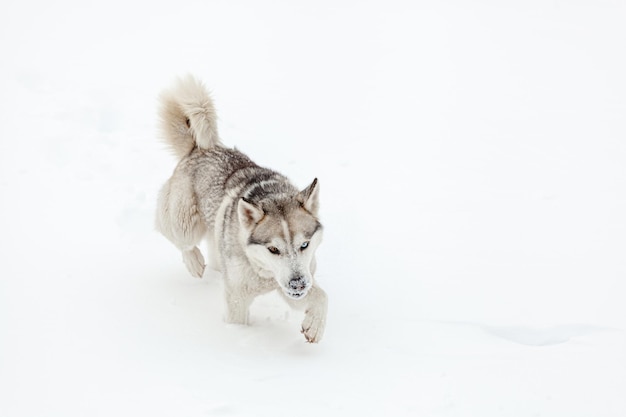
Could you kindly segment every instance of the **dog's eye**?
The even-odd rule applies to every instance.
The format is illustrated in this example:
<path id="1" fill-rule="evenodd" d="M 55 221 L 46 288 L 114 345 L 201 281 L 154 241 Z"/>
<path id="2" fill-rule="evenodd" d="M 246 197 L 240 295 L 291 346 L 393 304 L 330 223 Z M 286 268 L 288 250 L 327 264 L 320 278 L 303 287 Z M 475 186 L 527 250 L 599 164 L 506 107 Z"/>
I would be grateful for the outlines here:
<path id="1" fill-rule="evenodd" d="M 305 241 L 307 242 L 302 243 L 301 248 L 299 249 L 304 250 L 309 246 L 309 241 Z"/>
<path id="2" fill-rule="evenodd" d="M 280 253 L 279 249 L 273 246 L 271 246 L 267 248 L 269 251 L 271 253 L 275 255 L 279 255 Z"/>

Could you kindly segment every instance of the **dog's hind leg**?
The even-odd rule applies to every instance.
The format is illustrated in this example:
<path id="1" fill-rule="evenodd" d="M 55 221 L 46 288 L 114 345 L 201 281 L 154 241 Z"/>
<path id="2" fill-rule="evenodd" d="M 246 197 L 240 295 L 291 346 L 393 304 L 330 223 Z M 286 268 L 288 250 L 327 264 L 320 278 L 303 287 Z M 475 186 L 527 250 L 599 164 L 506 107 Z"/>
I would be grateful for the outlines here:
<path id="1" fill-rule="evenodd" d="M 205 269 L 205 265 L 203 256 L 198 247 L 194 246 L 191 250 L 186 250 L 182 252 L 183 261 L 191 275 L 198 278 L 202 278 Z"/>
<path id="2" fill-rule="evenodd" d="M 176 246 L 182 253 L 183 261 L 192 276 L 201 278 L 204 272 L 205 266 L 204 258 L 197 246 L 207 233 L 207 229 L 198 207 L 190 180 L 186 177 L 180 177 L 175 175 L 163 186 L 158 199 L 156 225 L 158 230 Z"/>

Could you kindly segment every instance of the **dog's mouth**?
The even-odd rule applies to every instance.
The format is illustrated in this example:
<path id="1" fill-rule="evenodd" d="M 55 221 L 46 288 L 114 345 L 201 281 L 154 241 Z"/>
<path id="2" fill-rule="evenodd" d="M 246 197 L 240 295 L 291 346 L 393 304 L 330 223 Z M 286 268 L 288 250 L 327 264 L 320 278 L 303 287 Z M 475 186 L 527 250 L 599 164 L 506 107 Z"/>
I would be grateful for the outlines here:
<path id="1" fill-rule="evenodd" d="M 308 289 L 306 290 L 301 291 L 283 290 L 283 292 L 290 298 L 296 300 L 303 298 L 307 295 L 308 291 Z"/>

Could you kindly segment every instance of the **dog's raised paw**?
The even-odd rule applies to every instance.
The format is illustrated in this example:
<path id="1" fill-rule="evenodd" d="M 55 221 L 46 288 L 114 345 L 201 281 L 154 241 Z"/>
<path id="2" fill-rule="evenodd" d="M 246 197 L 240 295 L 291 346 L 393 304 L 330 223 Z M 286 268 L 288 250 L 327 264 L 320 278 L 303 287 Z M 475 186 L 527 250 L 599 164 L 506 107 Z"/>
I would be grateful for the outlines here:
<path id="1" fill-rule="evenodd" d="M 317 333 L 318 332 L 313 329 L 309 328 L 309 329 L 302 328 L 301 332 L 304 336 L 306 340 L 307 343 L 318 343 L 320 339 L 320 337 L 319 339 Z"/>
<path id="2" fill-rule="evenodd" d="M 183 252 L 183 261 L 191 275 L 198 278 L 202 278 L 205 268 L 205 264 L 204 259 L 200 251 L 196 246 L 191 250 Z"/>
<path id="3" fill-rule="evenodd" d="M 324 333 L 325 321 L 317 317 L 314 317 L 310 315 L 307 315 L 303 323 L 301 332 L 305 338 L 308 343 L 318 343 L 321 339 Z"/>

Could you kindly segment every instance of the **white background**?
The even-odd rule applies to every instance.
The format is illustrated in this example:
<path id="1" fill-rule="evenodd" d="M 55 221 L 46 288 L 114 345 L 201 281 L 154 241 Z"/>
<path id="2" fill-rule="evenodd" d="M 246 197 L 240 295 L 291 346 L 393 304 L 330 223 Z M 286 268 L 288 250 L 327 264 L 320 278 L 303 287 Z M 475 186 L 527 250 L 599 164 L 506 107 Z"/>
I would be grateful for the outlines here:
<path id="1" fill-rule="evenodd" d="M 321 416 L 372 415 L 415 416 L 621 416 L 626 415 L 626 122 L 626 8 L 621 1 L 315 1 L 231 2 L 227 1 L 113 2 L 2 2 L 0 12 L 0 416 Z M 202 281 L 189 277 L 176 249 L 153 229 L 156 194 L 177 163 L 158 139 L 156 111 L 158 93 L 187 72 L 197 75 L 211 88 L 219 114 L 222 141 L 249 154 L 256 162 L 283 172 L 302 188 L 319 177 L 325 240 L 318 253 L 318 282 L 330 294 L 327 335 L 319 345 L 307 345 L 298 331 L 302 317 L 270 294 L 253 304 L 251 327 L 223 324 L 220 274 L 209 270 Z"/>

